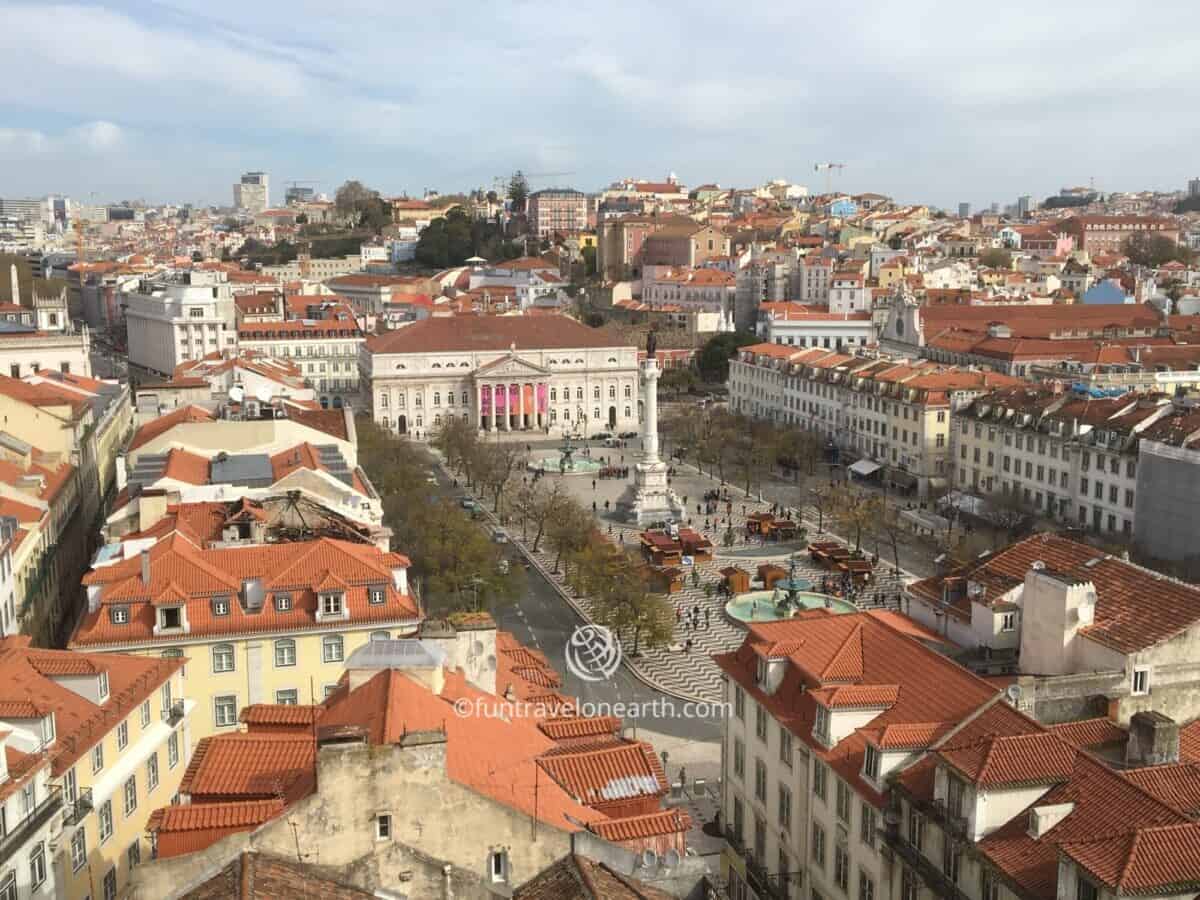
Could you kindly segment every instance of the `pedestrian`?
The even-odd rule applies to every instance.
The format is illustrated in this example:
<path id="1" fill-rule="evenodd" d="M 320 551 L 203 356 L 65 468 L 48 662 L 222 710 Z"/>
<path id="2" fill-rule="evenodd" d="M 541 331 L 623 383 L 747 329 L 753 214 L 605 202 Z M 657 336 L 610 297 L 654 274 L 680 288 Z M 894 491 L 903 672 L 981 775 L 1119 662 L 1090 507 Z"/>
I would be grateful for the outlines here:
<path id="1" fill-rule="evenodd" d="M 606 500 L 604 504 L 604 506 L 606 510 L 606 512 L 608 512 L 610 507 L 610 501 Z"/>
<path id="2" fill-rule="evenodd" d="M 704 610 L 705 630 L 710 630 L 710 610 L 706 607 Z"/>
<path id="3" fill-rule="evenodd" d="M 681 787 L 686 788 L 686 771 L 685 767 L 681 766 L 679 772 L 679 780 Z"/>
<path id="4" fill-rule="evenodd" d="M 676 616 L 676 623 L 679 624 L 682 618 L 682 612 L 681 607 L 677 605 L 675 610 Z"/>
<path id="5" fill-rule="evenodd" d="M 608 525 L 608 534 L 612 535 L 613 527 L 612 529 L 612 524 L 611 521 Z"/>
<path id="6" fill-rule="evenodd" d="M 592 504 L 593 513 L 595 514 L 597 511 L 597 501 L 593 499 Z"/>
<path id="7" fill-rule="evenodd" d="M 685 643 L 685 647 L 684 649 L 685 653 L 690 653 L 693 645 L 693 640 L 690 638 L 688 638 Z"/>
<path id="8" fill-rule="evenodd" d="M 597 483 L 595 479 L 593 479 L 592 482 L 592 487 L 593 491 L 596 489 Z"/>
<path id="9" fill-rule="evenodd" d="M 623 532 L 619 534 L 619 543 L 623 545 L 624 541 Z"/>

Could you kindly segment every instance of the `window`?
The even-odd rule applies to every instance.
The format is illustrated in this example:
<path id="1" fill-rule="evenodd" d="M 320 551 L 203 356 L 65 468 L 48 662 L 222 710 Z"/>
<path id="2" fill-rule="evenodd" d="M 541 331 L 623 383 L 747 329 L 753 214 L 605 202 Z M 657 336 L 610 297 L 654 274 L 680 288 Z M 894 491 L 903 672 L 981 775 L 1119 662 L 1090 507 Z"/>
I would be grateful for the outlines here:
<path id="1" fill-rule="evenodd" d="M 369 603 L 373 605 L 384 604 L 386 597 L 386 588 L 383 586 L 371 586 L 368 590 L 368 595 Z"/>
<path id="2" fill-rule="evenodd" d="M 827 800 L 827 770 L 821 762 L 814 757 L 813 784 L 812 793 L 823 801 Z"/>
<path id="3" fill-rule="evenodd" d="M 1077 876 L 1077 885 L 1076 896 L 1077 900 L 1099 900 L 1099 891 L 1095 884 L 1081 876 Z"/>
<path id="4" fill-rule="evenodd" d="M 128 817 L 137 809 L 137 795 L 136 776 L 134 775 L 127 779 L 123 787 L 124 811 L 124 816 Z"/>
<path id="5" fill-rule="evenodd" d="M 851 819 L 851 791 L 849 785 L 838 778 L 836 786 L 836 807 L 837 817 L 841 820 L 848 823 Z"/>
<path id="6" fill-rule="evenodd" d="M 73 767 L 65 772 L 63 780 L 63 793 L 64 801 L 68 804 L 74 803 L 77 797 L 77 780 L 74 768 Z"/>
<path id="7" fill-rule="evenodd" d="M 981 868 L 980 878 L 981 884 L 981 900 L 999 900 L 1000 892 L 1000 882 L 993 872 L 985 868 Z"/>
<path id="8" fill-rule="evenodd" d="M 829 743 L 830 725 L 830 714 L 827 708 L 818 704 L 816 707 L 816 711 L 813 728 L 813 735 L 824 743 Z"/>
<path id="9" fill-rule="evenodd" d="M 274 647 L 275 667 L 290 667 L 296 665 L 296 645 L 294 640 L 288 639 L 276 640 Z"/>
<path id="10" fill-rule="evenodd" d="M 502 882 L 506 880 L 507 870 L 507 860 L 505 851 L 492 851 L 489 857 L 489 870 L 492 882 Z"/>
<path id="11" fill-rule="evenodd" d="M 781 782 L 779 786 L 778 813 L 779 826 L 784 831 L 790 831 L 791 813 L 791 793 L 789 788 Z"/>
<path id="12" fill-rule="evenodd" d="M 100 845 L 104 843 L 111 837 L 113 829 L 112 806 L 111 798 L 101 805 L 98 812 L 98 823 L 99 837 Z"/>
<path id="13" fill-rule="evenodd" d="M 767 785 L 767 772 L 766 767 L 761 759 L 755 759 L 755 796 L 762 803 L 766 803 Z"/>
<path id="14" fill-rule="evenodd" d="M 86 837 L 86 827 L 80 826 L 74 832 L 71 837 L 70 844 L 70 853 L 72 872 L 78 872 L 86 862 L 87 858 Z"/>
<path id="15" fill-rule="evenodd" d="M 116 900 L 117 892 L 117 879 L 115 866 L 107 871 L 103 880 L 103 888 L 104 900 Z"/>
<path id="16" fill-rule="evenodd" d="M 212 668 L 214 673 L 222 673 L 235 671 L 235 664 L 234 649 L 232 644 L 216 644 L 212 650 Z"/>
<path id="17" fill-rule="evenodd" d="M 812 831 L 812 860 L 815 865 L 823 869 L 825 864 L 825 833 L 823 827 L 814 821 Z"/>
<path id="18" fill-rule="evenodd" d="M 126 624 L 129 619 L 129 606 L 119 605 L 110 607 L 110 621 L 114 624 Z"/>
<path id="19" fill-rule="evenodd" d="M 861 843 L 868 847 L 875 847 L 876 839 L 875 809 L 864 800 L 861 806 L 860 837 Z"/>
<path id="20" fill-rule="evenodd" d="M 924 822 L 919 813 L 914 809 L 910 809 L 909 816 L 909 841 L 917 850 L 921 850 L 923 846 Z"/>
<path id="21" fill-rule="evenodd" d="M 391 836 L 391 819 L 390 814 L 378 814 L 376 817 L 376 840 L 390 840 Z"/>
<path id="22" fill-rule="evenodd" d="M 745 756 L 744 745 L 740 739 L 735 737 L 733 751 L 733 769 L 735 776 L 740 778 L 744 777 L 744 770 Z"/>
<path id="23" fill-rule="evenodd" d="M 227 727 L 237 724 L 237 704 L 236 697 L 231 695 L 214 697 L 214 722 L 217 727 Z"/>
<path id="24" fill-rule="evenodd" d="M 274 597 L 275 610 L 280 611 L 287 611 L 291 609 L 291 603 L 292 603 L 290 594 L 284 593 L 276 593 Z"/>
<path id="25" fill-rule="evenodd" d="M 159 783 L 159 768 L 157 750 L 154 750 L 148 758 L 146 763 L 147 773 L 147 793 L 153 792 Z"/>
<path id="26" fill-rule="evenodd" d="M 141 855 L 140 850 L 140 842 L 136 839 L 133 844 L 131 844 L 127 851 L 127 858 L 130 869 L 139 864 Z"/>
<path id="27" fill-rule="evenodd" d="M 140 714 L 140 722 L 143 729 L 149 726 L 151 719 L 151 709 L 150 702 L 147 698 L 141 705 Z"/>
<path id="28" fill-rule="evenodd" d="M 104 755 L 102 743 L 98 743 L 92 750 L 91 755 L 92 772 L 95 774 L 104 768 Z"/>
<path id="29" fill-rule="evenodd" d="M 765 708 L 760 704 L 756 704 L 755 708 L 756 730 L 756 735 L 760 741 L 766 743 L 767 739 L 767 727 L 768 717 Z"/>
<path id="30" fill-rule="evenodd" d="M 859 900 L 874 900 L 874 881 L 864 872 L 860 869 L 859 886 L 858 894 Z"/>
<path id="31" fill-rule="evenodd" d="M 948 813 L 952 816 L 961 818 L 964 814 L 965 787 L 963 782 L 952 775 L 948 776 L 947 787 L 947 798 L 946 802 Z"/>
<path id="32" fill-rule="evenodd" d="M 793 765 L 792 736 L 788 730 L 782 725 L 780 725 L 780 761 L 790 769 Z"/>
<path id="33" fill-rule="evenodd" d="M 961 866 L 961 853 L 947 834 L 943 841 L 943 850 L 942 871 L 952 883 L 957 884 Z"/>
<path id="34" fill-rule="evenodd" d="M 1149 693 L 1149 682 L 1150 670 L 1147 668 L 1138 668 L 1134 670 L 1132 678 L 1132 693 L 1135 695 L 1144 695 Z"/>
<path id="35" fill-rule="evenodd" d="M 275 702 L 279 705 L 298 705 L 298 689 L 284 689 L 276 691 L 275 696 Z"/>
<path id="36" fill-rule="evenodd" d="M 178 733 L 173 733 L 169 736 L 167 745 L 168 757 L 168 765 L 171 770 L 179 763 Z"/>
<path id="37" fill-rule="evenodd" d="M 342 594 L 326 594 L 321 596 L 321 611 L 323 616 L 337 616 L 343 613 Z"/>
<path id="38" fill-rule="evenodd" d="M 865 751 L 863 771 L 865 775 L 873 780 L 878 781 L 880 770 L 881 758 L 879 750 L 875 747 L 868 744 Z"/>
<path id="39" fill-rule="evenodd" d="M 736 717 L 744 720 L 745 716 L 745 697 L 744 692 L 740 685 L 734 684 L 734 709 Z"/>
<path id="40" fill-rule="evenodd" d="M 178 607 L 164 607 L 159 609 L 159 624 L 161 630 L 179 629 L 182 628 L 182 610 Z"/>
<path id="41" fill-rule="evenodd" d="M 846 849 L 840 845 L 836 845 L 834 853 L 834 880 L 838 887 L 844 892 L 848 890 L 849 858 Z"/>
<path id="42" fill-rule="evenodd" d="M 918 900 L 920 893 L 920 886 L 918 880 L 918 876 L 909 868 L 903 866 L 901 876 L 901 890 L 900 892 L 901 900 Z"/>
<path id="43" fill-rule="evenodd" d="M 43 842 L 38 842 L 32 849 L 29 856 L 30 876 L 31 887 L 34 890 L 38 889 L 46 879 L 45 847 Z"/>
<path id="44" fill-rule="evenodd" d="M 343 661 L 344 656 L 343 637 L 336 635 L 324 637 L 322 643 L 322 649 L 323 661 L 327 663 Z"/>
<path id="45" fill-rule="evenodd" d="M 212 600 L 212 611 L 215 616 L 223 617 L 229 615 L 230 607 L 229 597 L 217 597 Z"/>
<path id="46" fill-rule="evenodd" d="M 116 730 L 117 751 L 123 750 L 128 744 L 128 721 L 122 721 L 118 726 Z"/>
<path id="47" fill-rule="evenodd" d="M 1002 614 L 1001 619 L 1001 632 L 1011 632 L 1015 630 L 1015 612 L 1007 612 Z"/>

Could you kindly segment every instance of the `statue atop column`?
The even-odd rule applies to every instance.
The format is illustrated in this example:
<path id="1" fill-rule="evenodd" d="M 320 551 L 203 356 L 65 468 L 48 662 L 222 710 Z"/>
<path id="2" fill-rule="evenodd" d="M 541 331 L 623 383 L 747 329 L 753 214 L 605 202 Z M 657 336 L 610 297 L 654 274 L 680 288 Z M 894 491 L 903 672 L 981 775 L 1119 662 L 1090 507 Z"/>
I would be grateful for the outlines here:
<path id="1" fill-rule="evenodd" d="M 648 331 L 646 339 L 646 350 L 647 358 L 651 360 L 656 359 L 656 351 L 657 343 L 656 330 L 652 328 L 652 329 Z"/>

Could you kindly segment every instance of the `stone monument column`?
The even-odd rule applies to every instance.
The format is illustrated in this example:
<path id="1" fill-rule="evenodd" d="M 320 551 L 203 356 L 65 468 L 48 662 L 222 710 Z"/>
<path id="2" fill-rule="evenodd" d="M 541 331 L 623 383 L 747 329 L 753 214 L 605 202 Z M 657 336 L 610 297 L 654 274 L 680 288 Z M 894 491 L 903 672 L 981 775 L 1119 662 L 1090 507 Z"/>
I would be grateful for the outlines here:
<path id="1" fill-rule="evenodd" d="M 644 462 L 650 464 L 659 462 L 657 403 L 657 381 L 660 375 L 656 359 L 648 358 L 642 364 L 641 376 L 644 393 L 644 436 L 643 440 Z"/>

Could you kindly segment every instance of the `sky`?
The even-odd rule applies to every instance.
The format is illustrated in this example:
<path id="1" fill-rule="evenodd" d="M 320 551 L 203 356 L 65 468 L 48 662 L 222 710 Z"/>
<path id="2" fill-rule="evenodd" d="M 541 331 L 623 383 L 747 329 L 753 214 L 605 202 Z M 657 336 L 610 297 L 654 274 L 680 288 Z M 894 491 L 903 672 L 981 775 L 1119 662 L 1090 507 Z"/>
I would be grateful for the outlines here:
<path id="1" fill-rule="evenodd" d="M 0 197 L 63 194 L 88 202 L 137 200 L 228 205 L 241 171 L 266 170 L 276 201 L 289 181 L 311 182 L 328 194 L 352 177 L 389 196 L 488 188 L 517 169 L 533 174 L 532 187 L 569 186 L 591 191 L 626 177 L 748 187 L 779 177 L 823 191 L 827 178 L 812 169 L 820 161 L 846 164 L 830 181 L 836 190 L 882 192 L 905 202 L 1007 204 L 1023 193 L 1039 198 L 1092 179 L 1099 190 L 1180 189 L 1200 172 L 1200 77 L 1200 9 L 1193 0 L 1014 2 L 990 6 L 935 0 L 864 0 L 838 7 L 824 2 L 563 2 L 359 0 L 107 0 L 66 4 L 0 1 Z"/>

